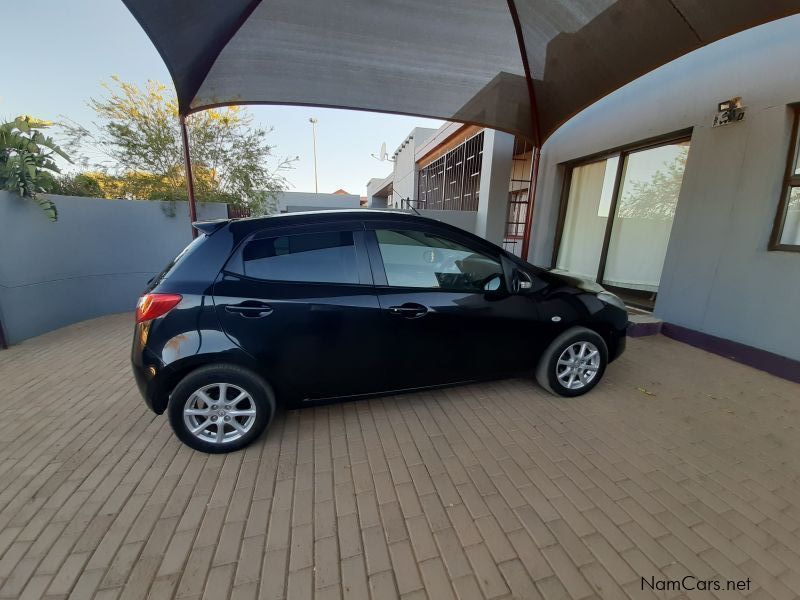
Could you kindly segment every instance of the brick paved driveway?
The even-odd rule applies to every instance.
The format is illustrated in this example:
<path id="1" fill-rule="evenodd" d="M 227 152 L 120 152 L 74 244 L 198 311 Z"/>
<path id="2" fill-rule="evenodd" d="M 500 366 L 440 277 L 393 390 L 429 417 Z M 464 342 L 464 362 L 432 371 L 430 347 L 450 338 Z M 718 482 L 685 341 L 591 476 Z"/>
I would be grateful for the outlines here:
<path id="1" fill-rule="evenodd" d="M 611 367 L 604 384 L 587 397 L 565 401 L 547 396 L 528 380 L 515 380 L 282 413 L 267 436 L 246 451 L 222 457 L 192 452 L 173 438 L 166 420 L 145 410 L 127 368 L 131 315 L 119 315 L 80 324 L 26 342 L 0 354 L 0 597 L 143 598 L 147 597 L 320 598 L 481 598 L 644 598 L 640 577 L 752 579 L 749 592 L 717 592 L 719 598 L 794 598 L 800 590 L 800 387 L 664 338 L 632 339 L 628 353 Z M 681 597 L 674 591 L 657 597 Z"/>

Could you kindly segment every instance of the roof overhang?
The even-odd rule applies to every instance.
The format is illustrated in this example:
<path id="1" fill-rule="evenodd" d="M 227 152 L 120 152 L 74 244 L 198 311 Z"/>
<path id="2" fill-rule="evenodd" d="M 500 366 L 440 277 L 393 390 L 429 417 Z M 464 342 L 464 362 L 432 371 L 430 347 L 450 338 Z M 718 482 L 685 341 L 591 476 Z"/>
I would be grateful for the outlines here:
<path id="1" fill-rule="evenodd" d="M 173 78 L 181 114 L 229 104 L 286 104 L 324 106 L 431 117 L 481 125 L 525 136 L 540 144 L 572 115 L 623 85 L 680 56 L 739 31 L 799 12 L 800 0 L 560 0 L 304 0 L 225 0 L 123 0 L 156 46 Z"/>

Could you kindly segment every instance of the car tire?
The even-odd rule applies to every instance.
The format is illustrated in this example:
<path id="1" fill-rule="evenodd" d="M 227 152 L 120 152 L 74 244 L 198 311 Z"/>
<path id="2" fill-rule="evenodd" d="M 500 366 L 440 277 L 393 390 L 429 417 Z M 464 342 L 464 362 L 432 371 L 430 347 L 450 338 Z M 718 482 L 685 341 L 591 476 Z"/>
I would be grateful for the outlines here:
<path id="1" fill-rule="evenodd" d="M 606 343 L 600 335 L 590 329 L 575 326 L 567 330 L 554 339 L 541 355 L 536 371 L 536 379 L 541 386 L 557 396 L 574 397 L 587 393 L 601 380 L 608 362 L 608 351 Z"/>
<path id="2" fill-rule="evenodd" d="M 268 428 L 274 416 L 276 404 L 274 394 L 269 384 L 253 372 L 235 365 L 217 364 L 201 367 L 189 373 L 176 386 L 169 399 L 168 412 L 170 423 L 176 435 L 183 443 L 196 450 L 208 453 L 224 453 L 236 451 L 250 444 Z"/>

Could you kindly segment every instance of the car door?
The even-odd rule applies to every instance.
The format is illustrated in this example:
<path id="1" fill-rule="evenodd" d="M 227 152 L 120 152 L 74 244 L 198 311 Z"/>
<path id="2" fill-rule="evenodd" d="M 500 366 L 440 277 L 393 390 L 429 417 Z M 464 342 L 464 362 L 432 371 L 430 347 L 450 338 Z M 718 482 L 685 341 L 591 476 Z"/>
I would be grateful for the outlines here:
<path id="1" fill-rule="evenodd" d="M 507 290 L 499 248 L 449 228 L 399 221 L 367 222 L 367 242 L 379 301 L 393 350 L 391 354 L 393 385 L 397 389 L 487 378 L 516 372 L 533 367 L 532 339 L 541 336 L 541 326 L 535 300 L 524 294 L 512 294 Z"/>
<path id="2" fill-rule="evenodd" d="M 382 316 L 374 290 L 364 244 L 365 233 L 361 222 L 340 222 L 264 229 L 244 240 L 233 254 L 215 283 L 213 292 L 216 312 L 226 334 L 256 360 L 280 395 L 296 400 L 327 398 L 372 392 L 381 386 L 376 376 L 379 362 L 373 350 Z"/>

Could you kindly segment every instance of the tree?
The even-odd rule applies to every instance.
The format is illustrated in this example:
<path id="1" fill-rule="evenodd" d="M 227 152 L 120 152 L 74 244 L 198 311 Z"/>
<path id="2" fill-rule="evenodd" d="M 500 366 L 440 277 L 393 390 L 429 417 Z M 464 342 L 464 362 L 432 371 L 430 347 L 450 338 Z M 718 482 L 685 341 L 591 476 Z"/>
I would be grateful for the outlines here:
<path id="1" fill-rule="evenodd" d="M 55 177 L 50 187 L 51 193 L 70 196 L 93 197 L 105 197 L 104 192 L 100 184 L 97 174 L 89 172 L 82 172 L 78 173 L 67 173 Z"/>
<path id="2" fill-rule="evenodd" d="M 54 160 L 56 154 L 69 162 L 69 157 L 51 138 L 44 135 L 41 131 L 50 127 L 53 123 L 26 116 L 21 116 L 12 121 L 0 125 L 0 188 L 17 193 L 20 197 L 34 199 L 52 221 L 57 221 L 57 210 L 53 202 L 38 195 L 49 190 L 52 185 L 54 176 L 60 172 Z"/>
<path id="3" fill-rule="evenodd" d="M 70 121 L 63 126 L 68 140 L 67 147 L 79 157 L 85 168 L 90 169 L 105 197 L 178 200 L 187 199 L 177 100 L 164 84 L 149 80 L 143 90 L 114 76 L 111 82 L 104 85 L 108 93 L 105 98 L 90 100 L 89 105 L 97 114 L 97 121 L 87 128 Z M 274 201 L 276 195 L 288 186 L 283 174 L 296 159 L 273 159 L 274 146 L 267 144 L 267 136 L 273 130 L 253 127 L 253 116 L 243 107 L 229 107 L 204 111 L 187 117 L 196 197 L 200 201 L 217 201 L 247 207 L 256 212 L 264 212 Z"/>

